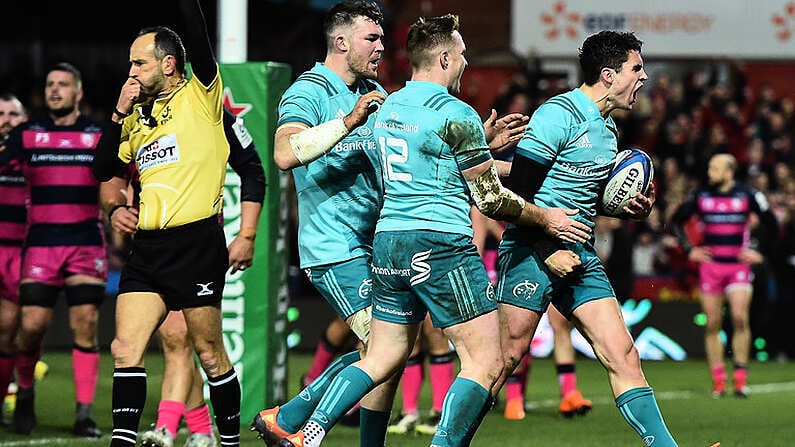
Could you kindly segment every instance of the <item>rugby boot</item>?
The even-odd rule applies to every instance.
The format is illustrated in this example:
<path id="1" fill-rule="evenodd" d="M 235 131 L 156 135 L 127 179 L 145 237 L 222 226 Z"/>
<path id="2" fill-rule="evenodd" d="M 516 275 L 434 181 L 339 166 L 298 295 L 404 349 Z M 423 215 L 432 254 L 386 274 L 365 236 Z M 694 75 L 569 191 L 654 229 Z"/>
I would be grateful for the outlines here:
<path id="1" fill-rule="evenodd" d="M 718 399 L 726 395 L 726 383 L 723 381 L 718 381 L 713 383 L 711 393 L 712 398 Z"/>
<path id="2" fill-rule="evenodd" d="M 98 438 L 102 436 L 102 432 L 98 428 L 96 422 L 92 418 L 88 417 L 87 418 L 77 419 L 73 427 L 73 433 L 78 436 L 89 438 Z"/>
<path id="3" fill-rule="evenodd" d="M 292 435 L 280 427 L 277 422 L 277 418 L 279 411 L 279 406 L 261 411 L 254 417 L 249 430 L 258 432 L 258 438 L 263 439 L 267 446 L 272 446 L 279 445 L 280 441 L 287 438 Z"/>
<path id="4" fill-rule="evenodd" d="M 27 435 L 31 434 L 36 425 L 36 419 L 34 407 L 34 389 L 19 387 L 17 392 L 16 405 L 13 417 L 14 429 L 16 433 Z"/>
<path id="5" fill-rule="evenodd" d="M 401 413 L 391 422 L 393 423 L 387 427 L 387 432 L 391 434 L 398 434 L 402 435 L 413 432 L 419 421 L 419 416 L 416 412 L 407 414 Z"/>
<path id="6" fill-rule="evenodd" d="M 504 412 L 504 418 L 510 420 L 521 420 L 525 418 L 524 399 L 520 397 L 518 397 L 508 400 L 507 400 Z"/>
<path id="7" fill-rule="evenodd" d="M 568 418 L 570 418 L 575 415 L 585 415 L 592 409 L 592 401 L 584 398 L 580 391 L 575 389 L 562 398 L 559 406 L 559 410 L 562 415 Z"/>
<path id="8" fill-rule="evenodd" d="M 423 419 L 421 423 L 417 424 L 415 428 L 415 432 L 419 434 L 433 436 L 435 433 L 441 418 L 441 413 L 431 409 L 428 414 L 427 418 Z"/>

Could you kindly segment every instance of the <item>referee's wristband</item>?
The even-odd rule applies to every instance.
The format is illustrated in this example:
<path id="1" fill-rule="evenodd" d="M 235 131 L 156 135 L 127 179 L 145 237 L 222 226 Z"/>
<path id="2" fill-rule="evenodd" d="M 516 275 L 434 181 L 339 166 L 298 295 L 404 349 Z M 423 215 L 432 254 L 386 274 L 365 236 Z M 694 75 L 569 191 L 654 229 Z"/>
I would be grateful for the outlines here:
<path id="1" fill-rule="evenodd" d="M 111 220 L 114 212 L 121 208 L 129 209 L 129 207 L 125 204 L 120 204 L 112 207 L 108 214 L 108 219 Z"/>
<path id="2" fill-rule="evenodd" d="M 124 113 L 118 110 L 119 109 L 114 107 L 114 113 L 120 117 L 123 118 L 125 118 L 131 115 L 131 113 Z"/>

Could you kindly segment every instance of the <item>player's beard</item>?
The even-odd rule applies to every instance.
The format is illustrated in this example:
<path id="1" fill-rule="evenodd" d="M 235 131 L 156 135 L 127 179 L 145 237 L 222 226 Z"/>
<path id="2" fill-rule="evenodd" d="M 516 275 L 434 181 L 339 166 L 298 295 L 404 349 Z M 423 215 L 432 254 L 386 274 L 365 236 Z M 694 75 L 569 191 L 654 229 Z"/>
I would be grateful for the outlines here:
<path id="1" fill-rule="evenodd" d="M 50 108 L 49 111 L 53 116 L 60 118 L 68 115 L 76 110 L 76 107 L 72 106 L 72 107 Z"/>

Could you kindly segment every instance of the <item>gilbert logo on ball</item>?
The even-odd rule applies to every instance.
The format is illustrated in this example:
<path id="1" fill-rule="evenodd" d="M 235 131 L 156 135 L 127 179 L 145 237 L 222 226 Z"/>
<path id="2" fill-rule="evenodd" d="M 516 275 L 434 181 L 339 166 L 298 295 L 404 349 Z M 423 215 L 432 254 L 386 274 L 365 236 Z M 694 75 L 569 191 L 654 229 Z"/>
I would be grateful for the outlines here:
<path id="1" fill-rule="evenodd" d="M 617 217 L 623 215 L 623 209 L 637 193 L 646 194 L 653 179 L 654 170 L 651 158 L 642 149 L 632 148 L 618 153 L 612 169 L 608 176 L 601 199 L 602 211 L 605 215 Z"/>

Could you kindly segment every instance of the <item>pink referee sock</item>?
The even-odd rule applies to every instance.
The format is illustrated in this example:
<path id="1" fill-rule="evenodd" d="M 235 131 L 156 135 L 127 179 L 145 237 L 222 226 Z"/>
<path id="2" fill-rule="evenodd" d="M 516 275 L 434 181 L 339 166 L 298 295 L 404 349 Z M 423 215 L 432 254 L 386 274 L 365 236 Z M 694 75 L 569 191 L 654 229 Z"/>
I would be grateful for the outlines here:
<path id="1" fill-rule="evenodd" d="M 158 417 L 156 425 L 156 428 L 165 427 L 172 435 L 176 436 L 178 429 L 179 423 L 185 410 L 185 403 L 171 400 L 163 400 L 159 402 L 158 411 Z"/>
<path id="2" fill-rule="evenodd" d="M 453 382 L 455 376 L 454 365 L 455 354 L 451 352 L 443 355 L 430 355 L 430 377 L 432 392 L 432 409 L 440 413 L 444 402 L 445 397 Z"/>
<path id="3" fill-rule="evenodd" d="M 402 411 L 407 414 L 417 413 L 418 409 L 418 401 L 424 378 L 424 356 L 421 354 L 408 359 L 401 380 L 402 406 Z"/>
<path id="4" fill-rule="evenodd" d="M 190 410 L 185 409 L 184 416 L 187 428 L 191 433 L 208 434 L 212 434 L 212 422 L 208 406 L 205 402 L 205 404 Z"/>
<path id="5" fill-rule="evenodd" d="M 72 351 L 72 365 L 75 388 L 76 402 L 82 404 L 93 404 L 95 396 L 99 367 L 100 356 L 96 348 L 85 348 L 75 345 Z"/>

